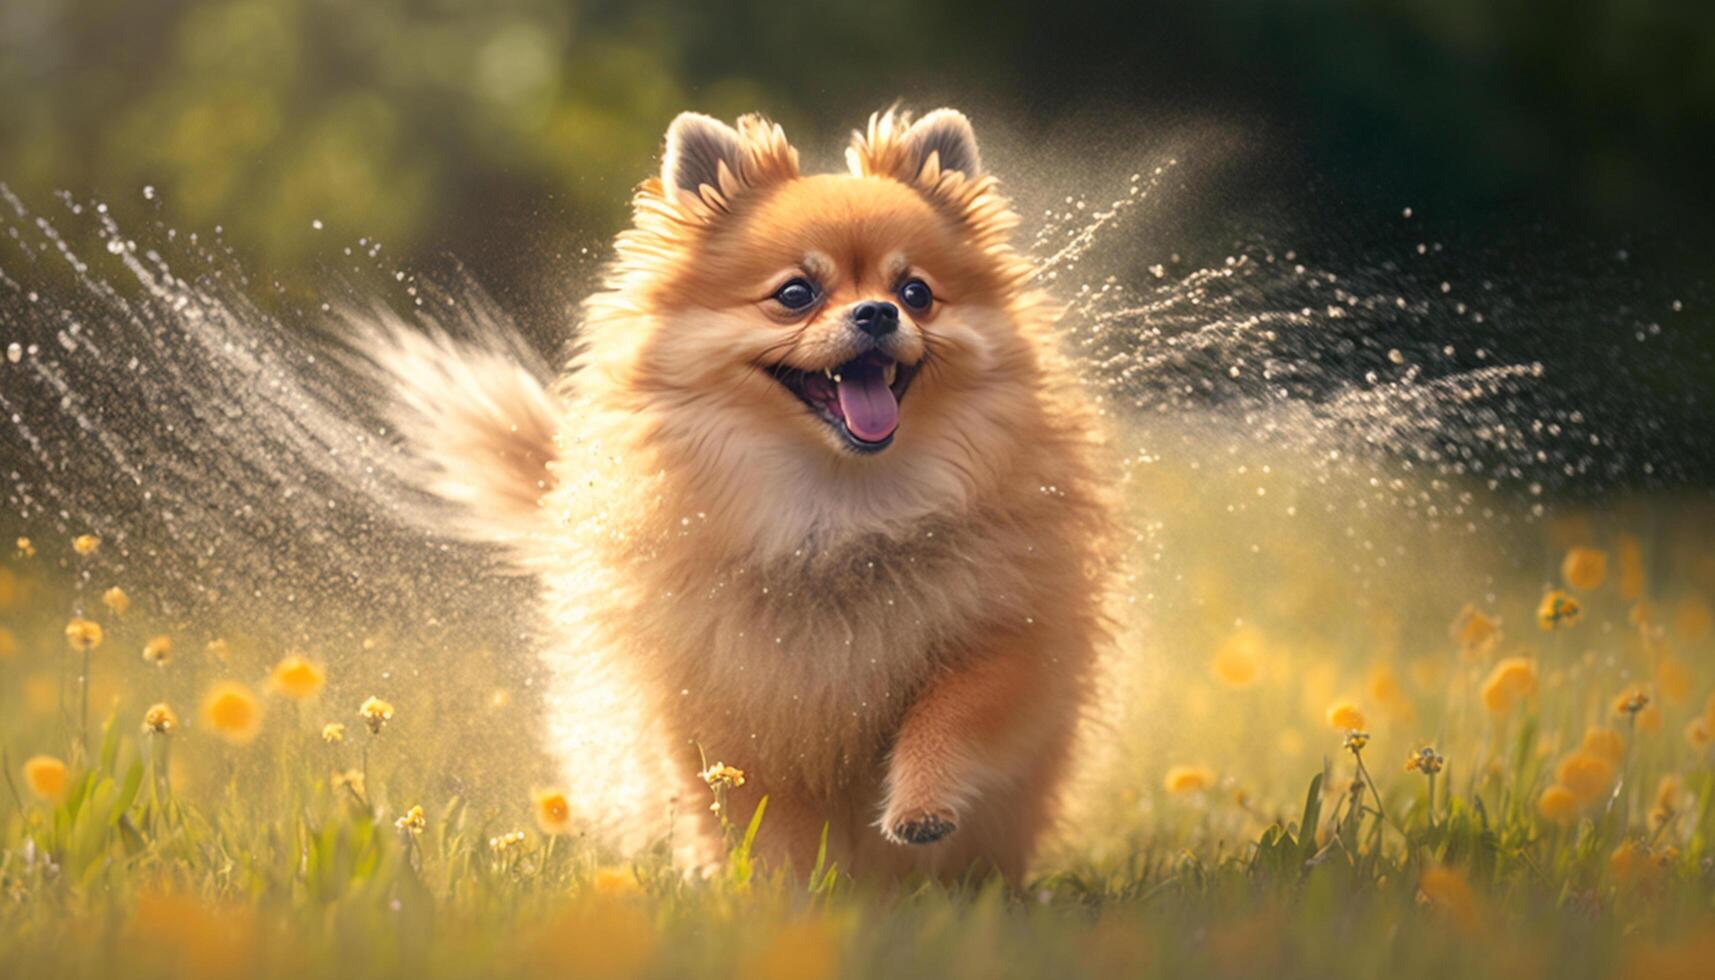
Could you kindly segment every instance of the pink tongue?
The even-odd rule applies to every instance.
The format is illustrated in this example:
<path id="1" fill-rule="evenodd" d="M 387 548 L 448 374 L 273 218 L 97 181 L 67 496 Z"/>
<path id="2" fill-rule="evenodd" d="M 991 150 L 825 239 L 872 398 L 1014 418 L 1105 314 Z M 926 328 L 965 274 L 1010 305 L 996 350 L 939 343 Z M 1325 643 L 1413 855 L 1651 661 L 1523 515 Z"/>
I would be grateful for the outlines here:
<path id="1" fill-rule="evenodd" d="M 898 405 L 893 393 L 884 381 L 883 372 L 878 369 L 861 369 L 843 374 L 837 386 L 838 401 L 848 429 L 856 437 L 867 442 L 880 442 L 894 432 L 898 424 Z"/>

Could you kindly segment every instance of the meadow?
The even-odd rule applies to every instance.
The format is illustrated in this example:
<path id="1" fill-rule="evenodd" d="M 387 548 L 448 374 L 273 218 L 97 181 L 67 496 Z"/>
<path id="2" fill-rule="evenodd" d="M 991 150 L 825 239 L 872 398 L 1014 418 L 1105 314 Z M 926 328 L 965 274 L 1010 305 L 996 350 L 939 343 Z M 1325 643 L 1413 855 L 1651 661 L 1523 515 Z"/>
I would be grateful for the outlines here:
<path id="1" fill-rule="evenodd" d="M 602 772 L 558 770 L 531 742 L 529 692 L 499 681 L 488 650 L 462 655 L 457 670 L 399 670 L 415 653 L 380 656 L 397 638 L 355 635 L 348 649 L 296 649 L 265 623 L 188 623 L 162 614 L 143 561 L 120 562 L 116 543 L 54 523 L 19 525 L 0 573 L 0 975 L 99 977 L 952 976 L 1697 977 L 1715 960 L 1715 622 L 1715 542 L 1707 503 L 1659 497 L 1543 508 L 1469 492 L 1320 479 L 1317 471 L 1210 447 L 1195 466 L 1140 454 L 1126 477 L 1139 502 L 1139 572 L 1126 586 L 1136 622 L 1126 627 L 1062 829 L 1023 884 L 911 882 L 886 890 L 829 868 L 759 868 L 745 846 L 767 813 L 735 814 L 726 865 L 707 879 L 672 866 L 665 847 L 622 857 L 585 836 L 569 817 L 568 796 L 599 791 Z M 742 773 L 710 765 L 708 805 Z"/>

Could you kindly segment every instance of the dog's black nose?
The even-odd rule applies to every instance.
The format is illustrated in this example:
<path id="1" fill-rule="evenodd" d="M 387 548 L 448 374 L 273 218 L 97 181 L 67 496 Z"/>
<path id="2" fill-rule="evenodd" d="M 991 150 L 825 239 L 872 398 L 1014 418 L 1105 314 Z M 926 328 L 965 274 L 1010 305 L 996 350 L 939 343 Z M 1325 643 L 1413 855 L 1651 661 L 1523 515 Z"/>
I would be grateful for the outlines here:
<path id="1" fill-rule="evenodd" d="M 893 303 L 884 301 L 869 301 L 857 305 L 851 312 L 852 323 L 871 337 L 879 338 L 895 331 L 898 327 L 899 315 L 898 309 Z"/>

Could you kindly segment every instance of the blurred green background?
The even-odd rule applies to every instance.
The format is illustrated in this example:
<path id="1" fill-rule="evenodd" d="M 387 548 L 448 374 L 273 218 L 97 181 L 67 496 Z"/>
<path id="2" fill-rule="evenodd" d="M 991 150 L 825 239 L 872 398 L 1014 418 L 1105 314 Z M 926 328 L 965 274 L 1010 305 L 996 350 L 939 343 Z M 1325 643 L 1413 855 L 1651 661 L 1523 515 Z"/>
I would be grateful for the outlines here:
<path id="1" fill-rule="evenodd" d="M 399 262 L 452 252 L 503 297 L 530 288 L 577 247 L 597 247 L 622 222 L 628 188 L 652 170 L 661 132 L 673 114 L 688 107 L 726 116 L 760 108 L 784 122 L 798 143 L 829 161 L 841 136 L 872 110 L 900 97 L 919 107 L 948 101 L 1002 118 L 1018 147 L 1083 126 L 1098 144 L 1107 119 L 1128 118 L 1139 132 L 1206 118 L 1266 128 L 1283 158 L 1357 207 L 1418 203 L 1479 225 L 1543 215 L 1599 238 L 1642 231 L 1686 243 L 1673 260 L 1706 270 L 1715 154 L 1715 4 L 1694 0 L 1254 0 L 1011 5 L 976 0 L 692 3 L 529 0 L 0 0 L 0 177 L 34 203 L 56 188 L 130 204 L 152 185 L 174 224 L 216 226 L 251 266 L 288 280 L 361 235 L 380 240 Z"/>

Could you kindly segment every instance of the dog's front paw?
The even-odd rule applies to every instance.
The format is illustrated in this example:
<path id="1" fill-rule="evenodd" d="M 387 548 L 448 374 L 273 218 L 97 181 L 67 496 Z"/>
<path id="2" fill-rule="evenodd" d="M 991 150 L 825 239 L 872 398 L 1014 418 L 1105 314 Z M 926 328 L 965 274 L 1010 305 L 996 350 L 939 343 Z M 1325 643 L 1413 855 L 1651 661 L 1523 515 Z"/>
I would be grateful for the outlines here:
<path id="1" fill-rule="evenodd" d="M 885 838 L 896 844 L 923 845 L 935 843 L 947 837 L 957 829 L 956 818 L 951 810 L 920 810 L 912 814 L 885 819 L 882 825 L 882 832 Z"/>

